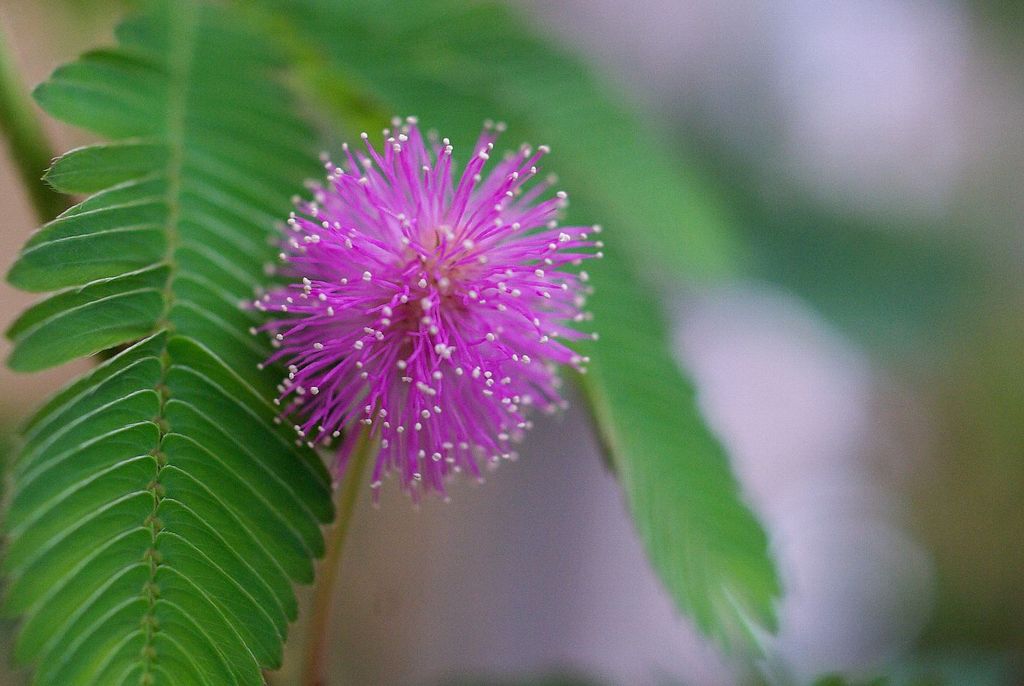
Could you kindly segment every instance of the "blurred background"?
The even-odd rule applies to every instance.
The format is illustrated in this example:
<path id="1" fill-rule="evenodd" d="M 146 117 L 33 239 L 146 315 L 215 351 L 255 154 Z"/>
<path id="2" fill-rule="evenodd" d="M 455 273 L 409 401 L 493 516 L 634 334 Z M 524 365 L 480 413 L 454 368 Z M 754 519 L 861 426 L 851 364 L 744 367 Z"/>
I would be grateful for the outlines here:
<path id="1" fill-rule="evenodd" d="M 749 268 L 744 280 L 711 286 L 665 284 L 680 361 L 696 380 L 706 416 L 728 448 L 742 486 L 769 533 L 786 590 L 762 675 L 775 683 L 807 683 L 833 672 L 859 683 L 888 675 L 894 684 L 1024 684 L 1024 191 L 1024 5 L 1017 0 L 863 0 L 750 2 L 742 0 L 531 0 L 511 5 L 541 32 L 590 61 L 609 84 L 627 94 L 662 131 L 688 172 L 706 180 L 745 242 Z M 379 511 L 362 502 L 338 586 L 331 668 L 337 684 L 582 683 L 727 685 L 745 679 L 678 614 L 647 564 L 614 479 L 605 469 L 582 412 L 539 423 L 518 460 L 481 485 L 459 484 L 450 505 L 428 502 L 417 512 L 397 493 L 387 492 Z M 84 49 L 109 41 L 119 3 L 63 0 L 0 0 L 0 23 L 17 67 L 29 86 Z M 0 266 L 4 271 L 37 221 L 5 150 L 0 152 Z M 28 377 L 0 369 L 0 431 L 8 433 L 75 370 L 67 367 Z M 0 325 L 6 326 L 33 298 L 0 283 Z M 55 152 L 86 142 L 82 133 L 45 121 Z M 0 685 L 24 679 L 2 659 Z M 294 683 L 291 661 L 272 683 Z"/>

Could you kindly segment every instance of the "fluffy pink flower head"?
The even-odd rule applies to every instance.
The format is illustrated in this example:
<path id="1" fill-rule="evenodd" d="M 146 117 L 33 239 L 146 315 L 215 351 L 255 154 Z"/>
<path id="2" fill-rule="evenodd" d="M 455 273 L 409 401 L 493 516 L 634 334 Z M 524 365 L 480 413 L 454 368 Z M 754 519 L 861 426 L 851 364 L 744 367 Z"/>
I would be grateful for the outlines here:
<path id="1" fill-rule="evenodd" d="M 362 133 L 366 152 L 345 149 L 341 166 L 327 162 L 327 184 L 313 188 L 313 201 L 299 201 L 288 222 L 291 235 L 282 258 L 295 283 L 262 296 L 256 307 L 283 315 L 263 327 L 272 333 L 276 350 L 270 361 L 284 361 L 289 373 L 280 388 L 285 414 L 297 418 L 297 434 L 311 443 L 342 437 L 337 466 L 342 469 L 352 452 L 363 424 L 381 447 L 370 481 L 377 494 L 383 476 L 396 472 L 404 488 L 418 498 L 423 491 L 443 492 L 449 476 L 463 470 L 479 477 L 481 464 L 516 457 L 511 446 L 531 425 L 527 412 L 532 406 L 552 411 L 564 404 L 558 392 L 557 366 L 565 364 L 581 370 L 586 361 L 564 343 L 586 337 L 571 326 L 588 318 L 583 311 L 587 273 L 569 268 L 599 254 L 601 243 L 590 238 L 600 227 L 560 227 L 556 217 L 566 202 L 565 193 L 549 194 L 551 180 L 537 180 L 537 163 L 548 149 L 524 146 L 497 163 L 486 173 L 496 135 L 503 127 L 486 125 L 462 174 L 457 173 L 449 140 L 424 139 L 412 117 L 386 131 L 383 150 L 376 149 Z"/>

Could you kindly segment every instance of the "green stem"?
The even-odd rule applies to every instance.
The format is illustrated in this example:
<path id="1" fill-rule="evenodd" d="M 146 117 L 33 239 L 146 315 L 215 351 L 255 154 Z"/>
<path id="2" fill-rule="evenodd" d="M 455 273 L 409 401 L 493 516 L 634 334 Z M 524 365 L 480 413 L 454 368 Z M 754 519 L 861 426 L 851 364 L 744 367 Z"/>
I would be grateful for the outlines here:
<path id="1" fill-rule="evenodd" d="M 40 221 L 45 222 L 57 216 L 67 207 L 66 199 L 41 180 L 53 157 L 27 92 L 20 78 L 13 60 L 11 46 L 6 32 L 0 26 L 0 132 L 6 138 L 12 158 Z"/>
<path id="2" fill-rule="evenodd" d="M 306 686 L 325 686 L 324 673 L 325 650 L 328 642 L 334 588 L 340 567 L 342 551 L 362 482 L 364 478 L 363 473 L 376 444 L 369 436 L 368 431 L 362 430 L 344 479 L 337 489 L 337 512 L 335 524 L 329 534 L 328 545 L 324 558 L 320 563 L 312 601 L 310 622 L 307 628 L 306 647 L 302 668 L 301 685 Z"/>

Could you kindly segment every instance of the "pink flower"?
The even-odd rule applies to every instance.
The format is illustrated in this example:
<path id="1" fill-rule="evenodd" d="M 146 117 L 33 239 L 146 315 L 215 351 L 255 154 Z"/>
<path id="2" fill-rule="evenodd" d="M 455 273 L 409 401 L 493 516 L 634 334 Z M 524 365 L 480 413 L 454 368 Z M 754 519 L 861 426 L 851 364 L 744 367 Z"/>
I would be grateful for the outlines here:
<path id="1" fill-rule="evenodd" d="M 299 281 L 264 295 L 255 305 L 260 309 L 284 314 L 263 327 L 274 335 L 275 352 L 270 361 L 284 361 L 289 372 L 280 389 L 285 413 L 297 418 L 296 432 L 311 444 L 342 436 L 337 467 L 343 469 L 358 438 L 360 422 L 381 445 L 370 484 L 378 490 L 383 476 L 394 471 L 414 498 L 429 489 L 443 494 L 448 476 L 464 470 L 480 477 L 480 463 L 516 457 L 510 445 L 532 426 L 528 416 L 531 407 L 552 411 L 565 404 L 558 392 L 557 366 L 567 364 L 582 371 L 585 360 L 564 343 L 590 336 L 571 327 L 585 319 L 586 272 L 571 269 L 602 246 L 590 237 L 599 227 L 559 227 L 556 217 L 567 200 L 562 191 L 546 198 L 552 180 L 535 181 L 537 164 L 548 148 L 524 146 L 485 171 L 500 126 L 486 125 L 462 174 L 456 174 L 449 139 L 424 141 L 412 117 L 386 131 L 383 152 L 366 141 L 366 153 L 344 149 L 343 165 L 327 164 L 327 185 L 313 188 L 313 202 L 299 202 L 288 223 L 292 235 L 282 256 L 288 275 Z"/>

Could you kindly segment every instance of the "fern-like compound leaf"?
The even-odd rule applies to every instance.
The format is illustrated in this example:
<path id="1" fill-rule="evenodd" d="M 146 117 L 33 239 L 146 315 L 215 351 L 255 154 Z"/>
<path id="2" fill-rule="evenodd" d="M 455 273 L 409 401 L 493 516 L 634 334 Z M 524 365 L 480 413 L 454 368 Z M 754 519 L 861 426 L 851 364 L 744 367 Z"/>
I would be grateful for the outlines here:
<path id="1" fill-rule="evenodd" d="M 21 619 L 15 658 L 35 666 L 35 683 L 68 686 L 79 684 L 261 684 L 263 670 L 279 666 L 287 627 L 298 611 L 291 584 L 312 580 L 314 560 L 324 549 L 319 525 L 332 519 L 329 478 L 318 458 L 274 422 L 273 379 L 256 368 L 268 351 L 248 331 L 256 320 L 238 306 L 264 278 L 264 264 L 275 256 L 274 226 L 290 207 L 289 193 L 317 172 L 312 133 L 290 109 L 292 99 L 275 77 L 276 58 L 258 36 L 214 8 L 191 1 L 167 0 L 117 28 L 117 47 L 93 51 L 59 69 L 35 93 L 40 106 L 60 120 L 92 130 L 113 142 L 73 150 L 56 162 L 46 177 L 61 192 L 92 195 L 32 235 L 7 277 L 15 285 L 29 291 L 58 291 L 26 311 L 7 331 L 15 346 L 8 364 L 29 372 L 117 346 L 129 346 L 53 397 L 25 427 L 22 450 L 12 466 L 13 491 L 4 519 L 5 612 Z"/>

